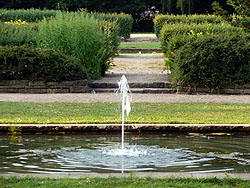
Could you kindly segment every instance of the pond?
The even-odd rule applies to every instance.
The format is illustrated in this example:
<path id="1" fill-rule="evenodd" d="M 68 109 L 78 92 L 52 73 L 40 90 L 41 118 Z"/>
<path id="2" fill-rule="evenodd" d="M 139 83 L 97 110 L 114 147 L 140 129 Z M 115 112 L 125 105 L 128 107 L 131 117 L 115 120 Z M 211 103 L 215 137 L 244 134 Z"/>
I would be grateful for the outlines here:
<path id="1" fill-rule="evenodd" d="M 0 174 L 5 173 L 23 173 L 27 174 L 32 173 L 75 174 L 94 173 L 134 172 L 138 171 L 142 172 L 188 172 L 192 173 L 209 172 L 221 172 L 250 173 L 250 135 L 212 134 L 165 134 L 153 133 L 133 134 L 127 133 L 125 136 L 125 150 L 121 151 L 120 134 L 88 133 L 77 133 L 75 134 L 60 134 L 14 135 L 0 134 Z"/>

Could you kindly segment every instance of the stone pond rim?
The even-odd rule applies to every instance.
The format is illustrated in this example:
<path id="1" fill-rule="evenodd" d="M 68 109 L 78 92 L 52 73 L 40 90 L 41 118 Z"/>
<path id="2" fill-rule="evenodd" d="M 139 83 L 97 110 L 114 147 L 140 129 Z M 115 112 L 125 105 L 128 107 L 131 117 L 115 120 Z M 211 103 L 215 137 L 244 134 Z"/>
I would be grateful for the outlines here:
<path id="1" fill-rule="evenodd" d="M 250 124 L 125 124 L 125 132 L 133 132 L 137 133 L 144 132 L 152 132 L 171 133 L 169 132 L 178 133 L 235 133 L 245 133 L 250 134 Z M 44 133 L 49 132 L 54 132 L 56 133 L 65 132 L 116 132 L 121 131 L 121 124 L 0 124 L 0 132 L 4 133 L 31 133 L 40 132 Z"/>

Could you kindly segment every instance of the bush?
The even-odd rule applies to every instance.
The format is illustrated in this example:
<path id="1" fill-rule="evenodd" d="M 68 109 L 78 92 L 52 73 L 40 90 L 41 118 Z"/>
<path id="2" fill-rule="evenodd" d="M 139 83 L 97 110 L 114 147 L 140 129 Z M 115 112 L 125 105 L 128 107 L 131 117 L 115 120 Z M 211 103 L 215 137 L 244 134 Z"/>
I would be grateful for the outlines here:
<path id="1" fill-rule="evenodd" d="M 25 44 L 30 45 L 36 45 L 36 39 L 37 31 L 38 27 L 37 24 L 33 24 L 20 21 L 16 21 L 18 22 L 11 22 L 1 23 L 0 21 L 0 45 L 12 45 L 17 46 Z"/>
<path id="2" fill-rule="evenodd" d="M 166 25 L 183 24 L 187 25 L 188 24 L 196 24 L 211 23 L 218 24 L 223 22 L 221 18 L 217 16 L 213 15 L 195 15 L 197 14 L 191 15 L 172 15 L 174 14 L 168 15 L 164 15 L 160 14 L 156 16 L 154 20 L 154 27 L 157 37 L 160 37 L 160 33 L 162 28 Z"/>
<path id="3" fill-rule="evenodd" d="M 11 10 L 4 9 L 0 9 L 0 20 L 3 21 L 8 21 L 13 20 L 15 21 L 20 19 L 28 22 L 35 22 L 45 19 L 43 18 L 48 18 L 55 17 L 58 12 L 57 10 L 49 10 L 31 9 L 26 9 L 28 10 L 23 9 L 19 9 L 15 10 L 11 9 Z"/>
<path id="4" fill-rule="evenodd" d="M 0 46 L 0 80 L 19 80 L 44 81 L 52 81 L 75 80 L 82 79 L 86 78 L 86 75 L 78 59 L 63 55 L 60 53 L 50 49 L 45 49 L 33 48 L 25 46 L 13 46 L 15 47 L 7 46 Z"/>
<path id="5" fill-rule="evenodd" d="M 109 23 L 104 21 L 100 21 L 96 20 L 93 16 L 87 16 L 84 14 L 74 13 L 70 13 L 64 14 L 59 12 L 56 17 L 50 21 L 44 20 L 40 23 L 38 35 L 38 43 L 40 47 L 45 48 L 51 48 L 55 50 L 59 51 L 63 54 L 73 56 L 80 59 L 82 65 L 87 72 L 88 78 L 92 78 L 97 79 L 101 77 L 102 73 L 109 67 L 110 59 L 114 56 L 117 45 L 118 46 L 116 38 L 117 39 L 115 23 Z"/>
<path id="6" fill-rule="evenodd" d="M 177 35 L 185 35 L 190 33 L 190 32 L 206 34 L 219 33 L 217 34 L 224 33 L 231 33 L 235 32 L 242 33 L 244 32 L 243 29 L 235 27 L 232 26 L 226 23 L 216 24 L 202 23 L 204 24 L 198 24 L 192 23 L 194 24 L 189 24 L 177 23 L 179 24 L 170 25 L 166 25 L 162 28 L 161 33 L 161 41 L 164 46 L 167 46 L 167 44 L 171 37 Z"/>
<path id="7" fill-rule="evenodd" d="M 116 22 L 117 25 L 118 35 L 125 38 L 129 38 L 130 36 L 133 24 L 133 19 L 131 15 L 123 13 L 118 14 L 116 13 L 91 13 L 96 19 L 103 20 L 110 22 Z"/>
<path id="8" fill-rule="evenodd" d="M 208 88 L 213 89 L 218 89 L 224 86 L 233 86 L 234 84 L 238 84 L 242 85 L 250 82 L 250 34 L 235 34 L 204 35 L 200 35 L 197 39 L 189 41 L 184 45 L 179 48 L 174 55 L 174 62 L 172 72 L 172 77 L 175 83 L 180 83 L 186 85 L 195 87 L 199 86 Z"/>

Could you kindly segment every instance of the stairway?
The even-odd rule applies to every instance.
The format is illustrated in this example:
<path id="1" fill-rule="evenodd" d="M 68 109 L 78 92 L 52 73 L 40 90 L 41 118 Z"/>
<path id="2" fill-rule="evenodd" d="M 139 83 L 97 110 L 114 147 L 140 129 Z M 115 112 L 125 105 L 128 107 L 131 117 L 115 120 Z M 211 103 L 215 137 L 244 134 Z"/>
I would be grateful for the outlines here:
<path id="1" fill-rule="evenodd" d="M 125 76 L 126 76 L 132 93 L 149 93 L 153 94 L 168 93 L 175 93 L 176 89 L 172 88 L 172 84 L 168 80 L 168 75 L 166 74 L 125 74 Z M 89 80 L 88 85 L 89 83 L 89 92 L 94 93 L 113 93 L 117 91 L 118 87 L 118 83 L 122 75 L 123 74 L 108 74 L 100 80 Z"/>

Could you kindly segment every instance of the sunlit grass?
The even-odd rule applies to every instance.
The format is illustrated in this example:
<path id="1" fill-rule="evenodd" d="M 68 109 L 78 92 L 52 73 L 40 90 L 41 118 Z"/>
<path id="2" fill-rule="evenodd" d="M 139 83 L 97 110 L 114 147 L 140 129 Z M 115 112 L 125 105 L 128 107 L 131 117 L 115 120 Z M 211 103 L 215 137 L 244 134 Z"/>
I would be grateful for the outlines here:
<path id="1" fill-rule="evenodd" d="M 119 48 L 138 48 L 147 49 L 151 49 L 160 48 L 161 45 L 160 42 L 121 42 Z"/>
<path id="2" fill-rule="evenodd" d="M 14 124 L 29 123 L 39 124 L 48 123 L 52 124 L 60 123 L 64 124 L 71 123 L 88 123 L 92 124 L 107 123 L 121 123 L 121 107 L 120 103 L 28 103 L 6 102 L 0 102 L 0 123 Z M 141 123 L 174 124 L 179 124 L 183 123 L 190 124 L 205 124 L 209 123 L 218 124 L 250 124 L 250 104 L 243 104 L 199 103 L 133 103 L 131 112 L 127 122 L 130 123 L 136 123 L 143 124 Z"/>

